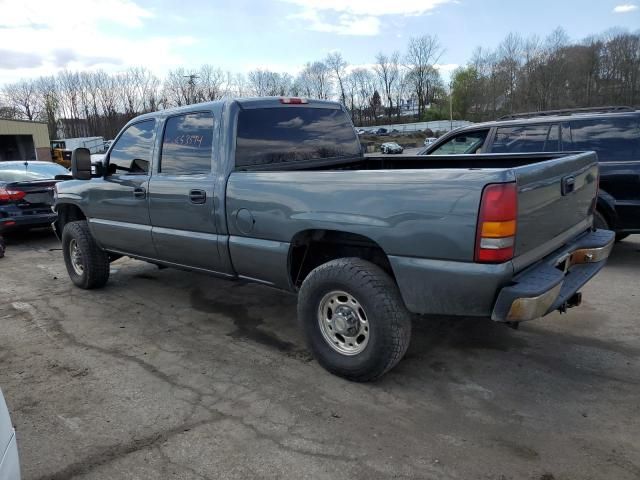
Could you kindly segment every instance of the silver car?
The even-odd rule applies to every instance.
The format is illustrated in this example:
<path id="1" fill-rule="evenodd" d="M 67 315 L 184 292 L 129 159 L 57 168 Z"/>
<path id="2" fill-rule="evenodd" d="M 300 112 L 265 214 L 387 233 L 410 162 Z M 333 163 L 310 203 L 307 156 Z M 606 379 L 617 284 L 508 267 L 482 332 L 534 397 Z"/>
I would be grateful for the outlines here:
<path id="1" fill-rule="evenodd" d="M 384 154 L 396 154 L 403 153 L 404 148 L 395 142 L 386 142 L 388 143 L 383 143 L 381 146 L 381 152 Z"/>
<path id="2" fill-rule="evenodd" d="M 18 453 L 15 433 L 4 398 L 0 390 L 0 480 L 20 480 L 20 470 Z"/>

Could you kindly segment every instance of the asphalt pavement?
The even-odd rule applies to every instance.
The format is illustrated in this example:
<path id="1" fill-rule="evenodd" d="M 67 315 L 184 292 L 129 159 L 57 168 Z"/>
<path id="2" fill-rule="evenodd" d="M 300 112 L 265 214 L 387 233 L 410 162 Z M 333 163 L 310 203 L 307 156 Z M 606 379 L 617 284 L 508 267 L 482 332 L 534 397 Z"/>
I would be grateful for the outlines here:
<path id="1" fill-rule="evenodd" d="M 585 288 L 583 306 L 522 325 L 517 331 L 485 319 L 416 318 L 412 343 L 406 358 L 380 381 L 368 384 L 351 383 L 326 373 L 308 354 L 296 324 L 295 297 L 263 286 L 231 282 L 124 259 L 112 263 L 111 280 L 103 290 L 85 291 L 73 287 L 67 276 L 58 242 L 47 232 L 10 238 L 6 258 L 0 260 L 0 383 L 16 425 L 24 479 L 245 479 L 249 478 L 348 479 L 640 479 L 640 297 L 640 236 L 618 243 L 605 270 Z"/>

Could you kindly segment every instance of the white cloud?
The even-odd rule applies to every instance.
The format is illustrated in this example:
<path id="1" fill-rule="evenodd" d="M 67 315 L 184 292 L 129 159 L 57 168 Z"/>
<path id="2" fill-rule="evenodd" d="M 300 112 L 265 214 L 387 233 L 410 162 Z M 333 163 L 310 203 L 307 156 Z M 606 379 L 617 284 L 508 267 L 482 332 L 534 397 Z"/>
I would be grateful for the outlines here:
<path id="1" fill-rule="evenodd" d="M 0 62 L 0 84 L 15 81 L 21 78 L 53 74 L 64 68 L 75 70 L 93 70 L 103 68 L 111 71 L 124 69 L 131 65 L 145 65 L 157 74 L 162 74 L 169 68 L 181 63 L 182 59 L 175 53 L 176 49 L 197 43 L 193 36 L 142 36 L 133 41 L 125 35 L 108 34 L 105 29 L 113 26 L 137 30 L 155 16 L 153 12 L 140 6 L 133 0 L 66 0 L 62 1 L 42 0 L 0 0 L 0 43 L 5 51 L 11 54 L 10 62 Z"/>
<path id="2" fill-rule="evenodd" d="M 614 13 L 626 13 L 634 11 L 638 9 L 638 6 L 634 4 L 623 4 L 615 7 L 613 10 Z"/>
<path id="3" fill-rule="evenodd" d="M 74 27 L 105 21 L 130 27 L 142 26 L 143 20 L 154 16 L 152 12 L 141 7 L 131 0 L 66 0 L 62 1 L 40 0 L 7 0 L 2 2 L 2 14 L 0 18 L 0 26 L 7 28 L 32 27 L 41 28 L 51 28 L 62 24 L 70 35 Z"/>
<path id="4" fill-rule="evenodd" d="M 395 0 L 393 1 L 385 0 L 283 0 L 297 5 L 307 10 L 318 11 L 331 11 L 361 16 L 406 15 L 420 15 L 432 10 L 440 4 L 448 3 L 452 0 Z"/>
<path id="5" fill-rule="evenodd" d="M 454 70 L 459 67 L 459 64 L 451 63 L 447 64 L 434 64 L 434 68 L 440 72 L 441 73 L 443 73 L 448 74 Z"/>
<path id="6" fill-rule="evenodd" d="M 452 2 L 453 0 L 320 0 L 281 0 L 295 5 L 301 8 L 300 12 L 292 15 L 292 17 L 307 20 L 309 30 L 347 35 L 370 36 L 377 35 L 380 31 L 382 23 L 380 17 L 393 15 L 412 16 L 422 15 L 434 9 L 439 5 Z"/>

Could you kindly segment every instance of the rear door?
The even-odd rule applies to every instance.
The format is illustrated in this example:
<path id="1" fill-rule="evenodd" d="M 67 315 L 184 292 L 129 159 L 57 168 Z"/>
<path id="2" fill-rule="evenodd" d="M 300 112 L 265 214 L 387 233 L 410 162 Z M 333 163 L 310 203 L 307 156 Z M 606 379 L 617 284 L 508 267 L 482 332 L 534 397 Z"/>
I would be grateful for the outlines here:
<path id="1" fill-rule="evenodd" d="M 219 239 L 215 222 L 214 209 L 213 145 L 215 120 L 211 111 L 198 111 L 168 117 L 165 122 L 158 168 L 150 183 L 150 215 L 153 228 L 152 235 L 158 259 L 177 264 L 214 271 L 223 271 L 218 246 Z"/>

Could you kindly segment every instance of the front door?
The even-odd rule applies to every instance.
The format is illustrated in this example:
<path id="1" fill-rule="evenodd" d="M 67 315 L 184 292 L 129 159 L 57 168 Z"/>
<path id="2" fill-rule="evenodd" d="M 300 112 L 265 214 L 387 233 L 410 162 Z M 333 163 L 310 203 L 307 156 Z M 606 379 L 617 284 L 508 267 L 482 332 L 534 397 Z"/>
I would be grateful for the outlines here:
<path id="1" fill-rule="evenodd" d="M 91 180 L 104 182 L 101 188 L 90 189 L 90 226 L 104 248 L 129 254 L 151 258 L 155 258 L 155 249 L 152 242 L 149 212 L 148 192 L 155 135 L 155 120 L 151 119 L 130 125 L 118 138 L 109 154 L 109 172 L 102 180 Z"/>
<path id="2" fill-rule="evenodd" d="M 159 260 L 212 271 L 222 271 L 221 259 L 218 248 L 218 238 L 214 212 L 214 177 L 212 173 L 214 118 L 210 111 L 181 114 L 169 117 L 165 123 L 158 168 L 151 180 L 149 188 L 150 214 L 153 240 Z"/>

